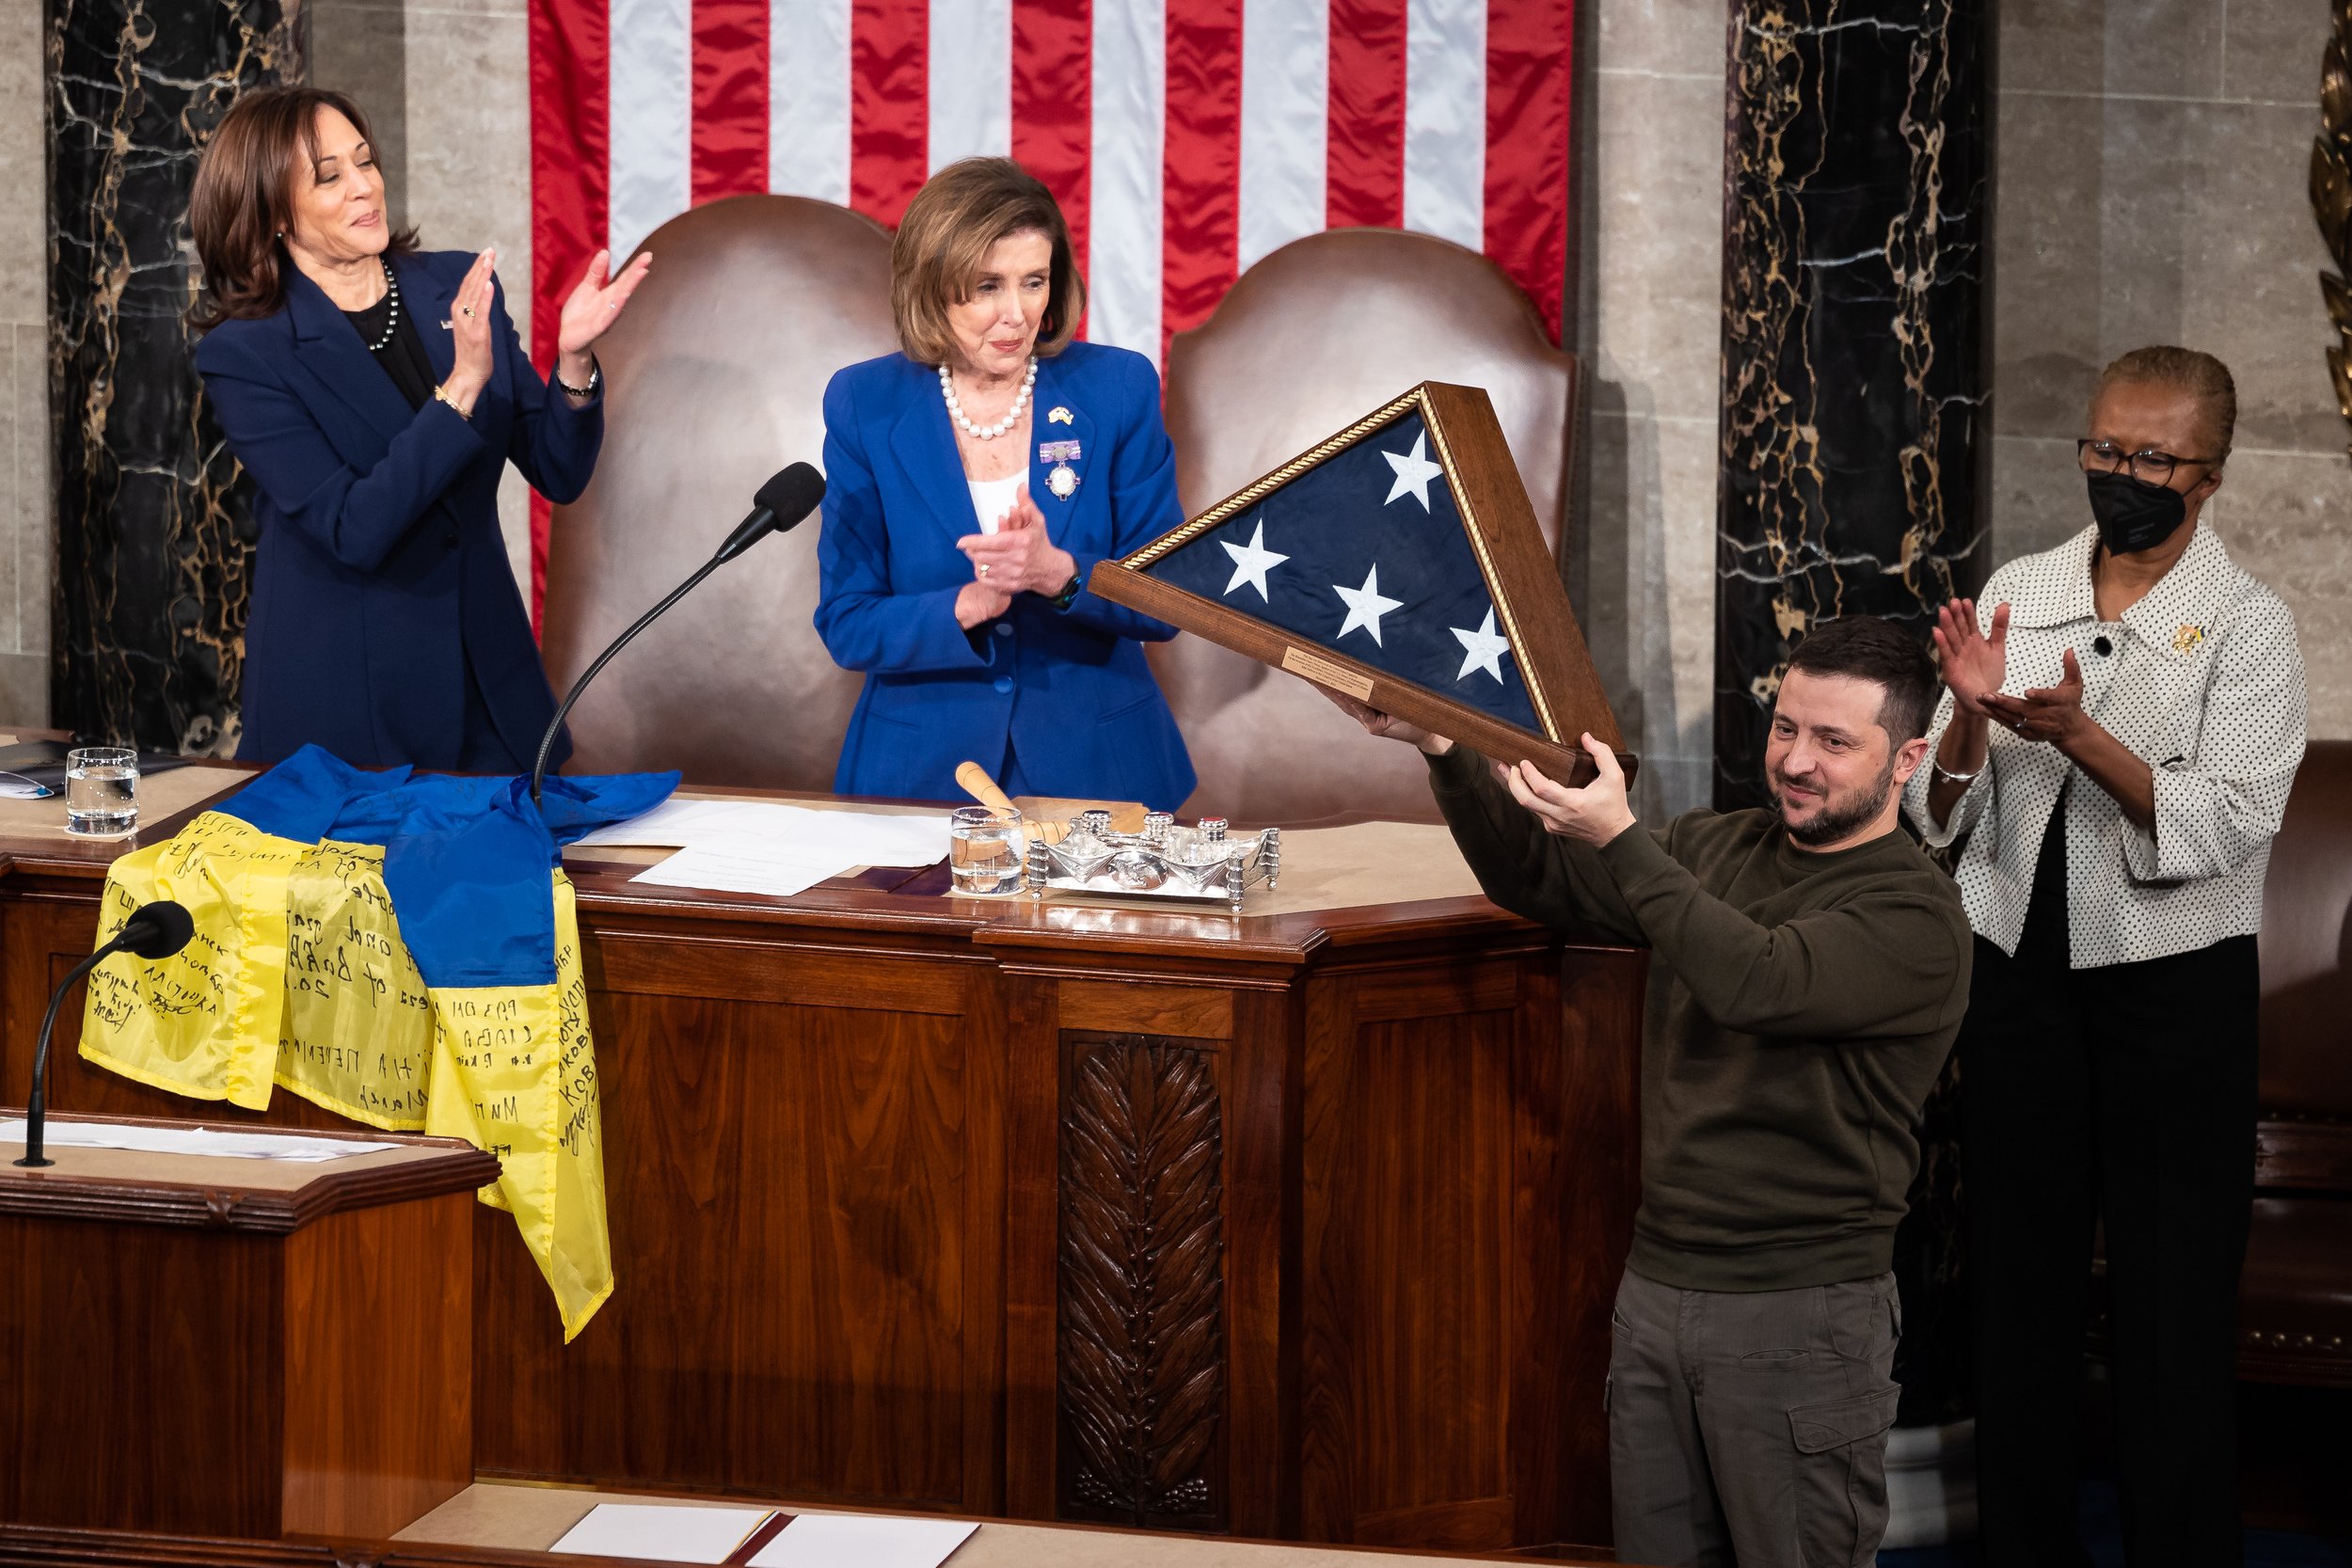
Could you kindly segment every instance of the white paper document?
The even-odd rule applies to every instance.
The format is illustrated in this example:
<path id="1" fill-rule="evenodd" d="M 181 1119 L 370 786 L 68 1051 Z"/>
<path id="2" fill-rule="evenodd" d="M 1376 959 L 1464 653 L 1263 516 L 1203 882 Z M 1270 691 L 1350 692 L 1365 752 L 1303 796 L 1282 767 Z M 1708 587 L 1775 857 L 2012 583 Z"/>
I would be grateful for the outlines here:
<path id="1" fill-rule="evenodd" d="M 803 1513 L 795 1516 L 750 1560 L 751 1568 L 939 1568 L 977 1528 L 972 1522 L 936 1519 Z"/>
<path id="2" fill-rule="evenodd" d="M 574 842 L 582 847 L 639 846 L 785 854 L 832 864 L 837 871 L 858 866 L 928 866 L 945 859 L 948 851 L 948 820 L 946 813 L 894 814 L 817 810 L 760 800 L 672 800 L 635 819 L 594 832 Z"/>
<path id="3" fill-rule="evenodd" d="M 693 1508 L 670 1505 L 599 1503 L 549 1548 L 551 1552 L 712 1565 L 721 1564 L 773 1514 L 773 1510 L 730 1507 Z"/>
<path id="4" fill-rule="evenodd" d="M 792 896 L 850 868 L 846 864 L 743 848 L 723 849 L 689 847 L 680 850 L 631 879 L 636 883 L 779 896 Z"/>
<path id="5" fill-rule="evenodd" d="M 46 1146 L 103 1148 L 156 1153 L 324 1163 L 400 1148 L 399 1144 L 311 1137 L 296 1133 L 262 1132 L 191 1128 L 133 1126 L 51 1120 L 43 1128 Z M 24 1143 L 27 1126 L 21 1118 L 0 1122 L 0 1142 Z"/>

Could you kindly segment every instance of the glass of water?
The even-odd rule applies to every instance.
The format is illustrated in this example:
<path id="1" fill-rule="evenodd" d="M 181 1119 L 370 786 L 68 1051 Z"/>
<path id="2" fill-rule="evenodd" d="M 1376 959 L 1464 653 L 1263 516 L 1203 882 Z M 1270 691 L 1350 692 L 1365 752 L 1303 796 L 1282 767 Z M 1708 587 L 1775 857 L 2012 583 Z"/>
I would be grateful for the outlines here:
<path id="1" fill-rule="evenodd" d="M 969 895 L 999 895 L 1017 891 L 1023 884 L 1025 835 L 1021 813 L 982 806 L 960 807 L 952 814 L 950 827 L 950 869 L 954 892 Z"/>
<path id="2" fill-rule="evenodd" d="M 135 830 L 137 819 L 136 793 L 138 778 L 136 752 L 126 748 L 94 747 L 70 751 L 66 779 L 67 832 L 90 836 L 119 835 Z"/>

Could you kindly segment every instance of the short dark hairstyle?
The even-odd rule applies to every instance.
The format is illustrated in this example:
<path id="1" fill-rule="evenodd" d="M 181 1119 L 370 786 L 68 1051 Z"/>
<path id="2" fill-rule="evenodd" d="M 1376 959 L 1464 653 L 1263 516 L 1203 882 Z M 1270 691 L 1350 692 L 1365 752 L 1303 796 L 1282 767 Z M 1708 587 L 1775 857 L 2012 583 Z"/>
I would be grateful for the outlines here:
<path id="1" fill-rule="evenodd" d="M 1853 614 L 1816 624 L 1796 646 L 1788 663 L 1788 672 L 1858 679 L 1877 684 L 1883 692 L 1878 721 L 1896 748 L 1926 734 L 1937 702 L 1940 678 L 1933 660 L 1917 640 L 1882 617 Z"/>

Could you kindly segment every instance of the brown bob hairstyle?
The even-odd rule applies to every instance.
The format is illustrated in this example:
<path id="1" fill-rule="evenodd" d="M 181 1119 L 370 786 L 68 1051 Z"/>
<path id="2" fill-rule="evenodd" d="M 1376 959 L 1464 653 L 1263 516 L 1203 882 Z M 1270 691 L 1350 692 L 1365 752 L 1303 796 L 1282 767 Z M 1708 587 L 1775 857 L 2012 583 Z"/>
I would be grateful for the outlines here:
<path id="1" fill-rule="evenodd" d="M 1044 234 L 1052 244 L 1049 298 L 1034 349 L 1039 357 L 1052 357 L 1071 341 L 1086 308 L 1086 292 L 1065 220 L 1049 188 L 1008 157 L 973 157 L 955 162 L 934 174 L 911 199 L 893 244 L 892 308 L 897 334 L 907 357 L 928 366 L 950 362 L 958 354 L 946 309 L 970 298 L 989 250 L 1003 238 L 1030 230 Z"/>
<path id="2" fill-rule="evenodd" d="M 257 319 L 276 313 L 284 304 L 289 256 L 279 236 L 293 227 L 295 181 L 311 179 L 319 152 L 316 124 L 320 112 L 329 108 L 342 115 L 373 147 L 372 132 L 364 114 L 350 98 L 333 90 L 300 87 L 262 88 L 247 93 L 231 106 L 203 150 L 193 182 L 188 221 L 203 274 L 201 290 L 187 315 L 191 325 L 204 330 L 233 319 Z M 418 248 L 415 231 L 411 229 L 393 231 L 386 247 L 392 254 L 412 253 Z"/>

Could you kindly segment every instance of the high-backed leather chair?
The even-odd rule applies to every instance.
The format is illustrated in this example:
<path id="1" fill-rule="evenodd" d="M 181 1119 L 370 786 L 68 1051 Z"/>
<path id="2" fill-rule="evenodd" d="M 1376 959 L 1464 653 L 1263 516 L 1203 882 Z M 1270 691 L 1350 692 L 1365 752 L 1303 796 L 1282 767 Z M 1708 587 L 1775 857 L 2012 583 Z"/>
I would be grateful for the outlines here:
<path id="1" fill-rule="evenodd" d="M 1172 341 L 1166 404 L 1184 511 L 1193 515 L 1424 379 L 1486 388 L 1554 555 L 1565 524 L 1574 359 L 1550 344 L 1527 297 L 1486 258 L 1443 240 L 1389 230 L 1339 230 L 1306 237 L 1267 255 L 1238 280 L 1205 325 Z M 1187 807 L 1249 822 L 1295 822 L 1344 813 L 1434 820 L 1423 762 L 1411 749 L 1370 738 L 1306 682 L 1191 636 L 1151 648 L 1153 665 L 1189 744 L 1200 782 Z"/>
<path id="2" fill-rule="evenodd" d="M 2255 1201 L 2240 1304 L 2239 1375 L 2250 1380 L 2352 1389 L 2352 741 L 2312 742 L 2298 772 L 2267 872 L 2260 947 L 2262 999 Z"/>
<path id="3" fill-rule="evenodd" d="M 555 512 L 548 546 L 543 653 L 561 693 L 608 641 L 707 559 L 744 513 L 760 483 L 791 461 L 820 461 L 823 386 L 837 369 L 896 348 L 889 306 L 890 238 L 878 225 L 839 206 L 783 196 L 751 196 L 706 205 L 666 223 L 646 241 L 655 266 L 598 351 L 608 380 L 607 431 L 594 483 L 577 503 Z M 578 772 L 677 767 L 693 782 L 826 790 L 862 677 L 836 668 L 814 631 L 818 520 L 813 516 L 792 533 L 769 539 L 714 574 L 608 667 L 570 717 Z"/>
<path id="4" fill-rule="evenodd" d="M 2352 740 L 2312 741 L 2296 777 L 2267 869 L 2260 954 L 2260 1058 L 2253 1198 L 2249 1243 L 2239 1294 L 2238 1376 L 2250 1381 L 2352 1390 Z M 2103 1355 L 2111 1346 L 2105 1260 L 2095 1259 L 2090 1348 Z"/>

